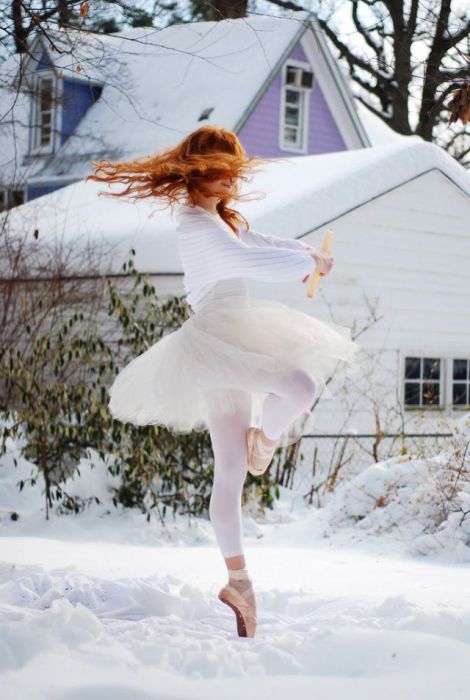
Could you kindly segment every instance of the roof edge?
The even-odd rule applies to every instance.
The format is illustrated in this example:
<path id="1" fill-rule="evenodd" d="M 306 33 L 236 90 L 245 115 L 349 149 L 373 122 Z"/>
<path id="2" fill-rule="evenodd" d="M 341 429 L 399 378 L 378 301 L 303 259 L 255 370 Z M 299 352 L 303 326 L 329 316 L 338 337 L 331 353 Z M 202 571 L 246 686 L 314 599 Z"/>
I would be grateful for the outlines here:
<path id="1" fill-rule="evenodd" d="M 273 79 L 294 47 L 309 27 L 309 21 L 313 11 L 301 10 L 293 14 L 305 14 L 305 20 L 302 20 L 301 25 L 293 37 L 288 43 L 285 49 L 276 63 L 241 116 L 233 127 L 233 131 L 237 133 L 242 129 L 271 84 Z"/>

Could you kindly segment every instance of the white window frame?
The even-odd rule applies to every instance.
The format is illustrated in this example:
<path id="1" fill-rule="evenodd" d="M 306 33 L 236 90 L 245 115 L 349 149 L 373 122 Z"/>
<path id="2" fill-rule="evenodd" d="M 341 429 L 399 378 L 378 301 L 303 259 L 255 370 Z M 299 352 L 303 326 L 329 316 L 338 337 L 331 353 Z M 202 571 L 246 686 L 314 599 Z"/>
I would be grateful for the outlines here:
<path id="1" fill-rule="evenodd" d="M 57 124 L 60 124 L 61 112 L 60 104 L 61 102 L 60 96 L 61 84 L 53 70 L 39 70 L 34 76 L 34 81 L 33 96 L 31 101 L 30 142 L 29 152 L 33 154 L 47 154 L 55 152 L 56 141 L 59 135 Z M 39 112 L 40 84 L 43 79 L 52 80 L 51 131 L 51 138 L 48 144 L 41 145 L 40 138 L 41 132 L 41 128 L 39 124 Z"/>
<path id="2" fill-rule="evenodd" d="M 446 352 L 441 353 L 421 351 L 408 350 L 399 352 L 399 395 L 402 406 L 405 411 L 438 411 L 447 416 L 451 416 L 455 412 L 468 411 L 469 407 L 465 405 L 453 405 L 453 359 L 468 359 L 470 362 L 470 357 L 468 350 L 461 353 L 455 352 L 450 353 Z M 439 391 L 441 402 L 439 405 L 409 405 L 405 404 L 405 357 L 431 358 L 440 360 L 440 370 Z"/>
<path id="3" fill-rule="evenodd" d="M 308 145 L 309 113 L 310 94 L 313 89 L 314 83 L 311 88 L 305 88 L 293 86 L 286 83 L 287 71 L 288 67 L 300 68 L 307 71 L 312 72 L 312 68 L 308 62 L 290 59 L 283 64 L 281 76 L 282 83 L 281 88 L 280 113 L 279 124 L 279 137 L 278 144 L 279 150 L 301 154 L 307 154 Z M 301 107 L 301 142 L 298 147 L 284 140 L 285 119 L 286 103 L 286 90 L 298 91 L 301 95 L 302 104 Z"/>
<path id="4" fill-rule="evenodd" d="M 462 383 L 469 384 L 469 380 L 453 380 L 453 360 L 463 359 L 470 363 L 470 354 L 468 351 L 460 354 L 453 354 L 448 363 L 448 375 L 449 397 L 449 404 L 450 408 L 454 411 L 470 411 L 470 404 L 455 405 L 451 402 L 453 402 L 453 383 Z"/>

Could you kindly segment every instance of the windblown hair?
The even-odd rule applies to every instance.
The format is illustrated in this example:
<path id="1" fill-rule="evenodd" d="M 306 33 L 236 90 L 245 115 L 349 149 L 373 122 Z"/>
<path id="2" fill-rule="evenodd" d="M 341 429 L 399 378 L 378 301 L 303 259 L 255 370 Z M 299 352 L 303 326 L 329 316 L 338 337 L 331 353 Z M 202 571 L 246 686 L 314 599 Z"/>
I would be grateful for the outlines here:
<path id="1" fill-rule="evenodd" d="M 256 165 L 279 159 L 248 157 L 243 147 L 235 133 L 224 128 L 211 125 L 206 125 L 192 132 L 174 147 L 163 152 L 129 161 L 113 162 L 105 160 L 91 162 L 96 172 L 85 179 L 109 183 L 121 183 L 127 186 L 122 191 L 99 193 L 111 196 L 139 199 L 154 197 L 166 202 L 165 208 L 180 203 L 193 205 L 197 203 L 192 195 L 196 190 L 207 196 L 216 194 L 220 199 L 217 205 L 217 209 L 222 219 L 236 232 L 239 225 L 249 228 L 247 220 L 237 211 L 228 207 L 228 201 L 247 199 L 245 195 L 239 196 L 240 180 L 249 181 Z M 205 187 L 207 181 L 225 178 L 233 178 L 233 185 L 230 191 L 212 192 Z"/>

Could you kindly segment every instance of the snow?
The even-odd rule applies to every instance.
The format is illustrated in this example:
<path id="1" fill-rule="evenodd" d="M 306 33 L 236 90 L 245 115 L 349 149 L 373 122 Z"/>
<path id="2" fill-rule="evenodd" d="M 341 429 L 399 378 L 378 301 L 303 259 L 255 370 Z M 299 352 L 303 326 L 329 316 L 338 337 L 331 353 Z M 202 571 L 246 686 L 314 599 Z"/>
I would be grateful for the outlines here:
<path id="1" fill-rule="evenodd" d="M 266 193 L 264 199 L 236 203 L 238 210 L 244 214 L 254 230 L 288 238 L 298 238 L 337 219 L 349 211 L 388 191 L 432 170 L 441 172 L 466 194 L 470 196 L 470 174 L 440 147 L 414 136 L 403 137 L 391 144 L 349 151 L 311 156 L 301 156 L 263 165 L 253 176 L 251 182 L 242 184 L 241 195 L 256 192 Z M 142 272 L 178 274 L 182 272 L 176 244 L 176 221 L 161 203 L 148 200 L 135 203 L 97 195 L 108 190 L 106 184 L 78 182 L 11 210 L 8 215 L 10 230 L 37 246 L 38 269 L 44 244 L 55 247 L 62 246 L 68 250 L 77 249 L 78 269 L 84 271 L 79 247 L 88 243 L 96 247 L 96 263 L 103 254 L 102 271 L 119 272 L 132 247 L 136 250 L 135 265 Z M 39 230 L 40 237 L 36 245 L 33 234 L 35 229 Z"/>
<path id="2" fill-rule="evenodd" d="M 371 533 L 394 532 L 409 543 L 414 552 L 424 554 L 439 552 L 455 561 L 470 562 L 470 416 L 464 416 L 454 423 L 454 435 L 451 444 L 431 459 L 422 459 L 405 456 L 373 464 L 349 481 L 338 491 L 329 507 L 334 522 L 357 520 L 357 528 Z M 467 466 L 463 473 L 459 473 L 459 466 L 465 462 Z"/>
<path id="3" fill-rule="evenodd" d="M 276 699 L 295 692 L 298 698 L 371 700 L 379 695 L 385 699 L 434 700 L 467 698 L 470 679 L 470 593 L 469 588 L 470 532 L 450 533 L 424 555 L 417 543 L 419 526 L 428 525 L 416 514 L 417 490 L 431 502 L 434 484 L 417 459 L 373 464 L 350 481 L 342 483 L 322 510 L 307 506 L 299 495 L 283 488 L 273 511 L 255 519 L 246 506 L 243 519 L 247 561 L 257 593 L 258 631 L 255 639 L 237 638 L 233 614 L 215 597 L 226 576 L 209 520 L 170 516 L 165 528 L 156 519 L 147 524 L 140 511 L 116 509 L 110 504 L 116 477 L 108 477 L 105 465 L 94 452 L 79 464 L 81 476 L 66 485 L 67 490 L 85 497 L 95 492 L 102 500 L 77 515 L 61 516 L 54 511 L 46 522 L 40 481 L 18 493 L 16 482 L 30 474 L 33 466 L 18 456 L 18 443 L 9 440 L 8 453 L 0 461 L 0 506 L 2 534 L 0 545 L 0 666 L 2 697 L 41 700 L 211 698 L 270 697 Z M 461 444 L 470 439 L 470 413 L 460 419 L 454 435 Z M 388 507 L 374 507 L 378 495 L 389 492 L 392 496 Z M 400 526 L 393 526 L 390 509 L 400 506 Z M 434 458 L 442 464 L 451 456 L 450 447 Z M 468 482 L 463 482 L 461 491 L 468 494 Z M 12 509 L 20 518 L 10 519 Z M 350 516 L 362 514 L 359 522 Z"/>
<path id="4" fill-rule="evenodd" d="M 407 138 L 391 129 L 382 119 L 374 114 L 368 109 L 357 99 L 355 99 L 355 105 L 357 113 L 366 131 L 370 141 L 373 146 L 392 144 Z"/>

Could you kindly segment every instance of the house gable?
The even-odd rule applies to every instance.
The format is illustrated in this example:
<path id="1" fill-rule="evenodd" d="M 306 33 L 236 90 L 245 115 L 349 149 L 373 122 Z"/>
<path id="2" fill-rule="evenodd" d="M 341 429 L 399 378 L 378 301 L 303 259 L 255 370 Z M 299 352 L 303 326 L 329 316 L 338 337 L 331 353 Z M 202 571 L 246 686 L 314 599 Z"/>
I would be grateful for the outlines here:
<path id="1" fill-rule="evenodd" d="M 37 62 L 35 69 L 36 71 L 45 70 L 49 70 L 54 68 L 54 65 L 50 58 L 50 57 L 46 49 L 43 50 Z"/>
<path id="2" fill-rule="evenodd" d="M 372 145 L 368 135 L 360 119 L 356 109 L 354 97 L 350 86 L 349 79 L 343 72 L 339 64 L 330 52 L 325 36 L 313 12 L 309 21 L 312 31 L 305 32 L 302 37 L 302 47 L 317 79 L 323 96 L 345 143 L 346 150 L 368 147 Z"/>
<path id="3" fill-rule="evenodd" d="M 255 154 L 264 157 L 288 157 L 299 155 L 294 151 L 288 150 L 282 147 L 280 131 L 282 127 L 282 99 L 284 67 L 281 67 L 262 97 L 238 134 L 246 150 L 249 155 Z M 306 145 L 304 153 L 310 155 L 345 150 L 347 148 L 324 96 L 315 72 L 313 89 L 306 93 L 307 102 L 306 119 Z M 298 61 L 310 65 L 300 39 L 286 58 L 285 64 L 291 60 Z"/>
<path id="4" fill-rule="evenodd" d="M 303 32 L 297 36 L 295 45 L 289 49 L 280 65 L 276 66 L 268 82 L 261 87 L 257 97 L 248 108 L 243 118 L 237 125 L 237 132 L 249 153 L 257 153 L 265 157 L 286 157 L 298 155 L 311 155 L 367 147 L 371 144 L 355 108 L 354 99 L 347 80 L 329 51 L 325 38 L 313 14 L 310 14 L 309 19 L 305 24 Z M 306 92 L 307 106 L 304 118 L 305 130 L 304 148 L 300 150 L 287 150 L 282 143 L 282 127 L 284 66 L 290 61 L 303 65 L 314 74 L 313 89 Z"/>

